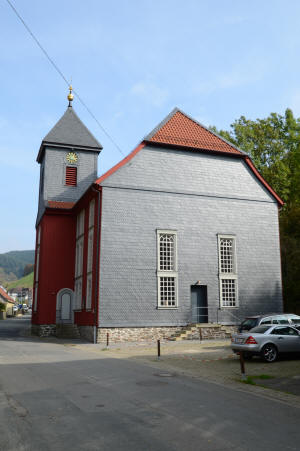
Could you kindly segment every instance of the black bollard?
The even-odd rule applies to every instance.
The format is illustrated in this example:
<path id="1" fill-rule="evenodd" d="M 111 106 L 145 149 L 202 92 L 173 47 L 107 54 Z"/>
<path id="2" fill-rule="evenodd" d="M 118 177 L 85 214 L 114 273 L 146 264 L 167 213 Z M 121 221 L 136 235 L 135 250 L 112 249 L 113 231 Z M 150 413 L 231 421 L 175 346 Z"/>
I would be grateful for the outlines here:
<path id="1" fill-rule="evenodd" d="M 241 378 L 243 381 L 246 380 L 245 367 L 245 365 L 244 358 L 242 350 L 239 354 L 240 356 L 240 360 L 241 374 Z"/>

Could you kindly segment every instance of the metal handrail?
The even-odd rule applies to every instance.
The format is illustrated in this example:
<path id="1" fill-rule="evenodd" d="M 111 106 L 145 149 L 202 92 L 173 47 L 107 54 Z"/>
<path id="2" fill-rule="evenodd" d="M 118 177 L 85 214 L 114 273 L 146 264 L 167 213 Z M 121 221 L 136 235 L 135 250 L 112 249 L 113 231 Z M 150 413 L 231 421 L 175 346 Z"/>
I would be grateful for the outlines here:
<path id="1" fill-rule="evenodd" d="M 241 322 L 241 317 L 239 317 L 235 315 L 229 310 L 223 310 L 220 308 L 218 308 L 218 312 L 219 310 L 220 312 L 228 314 L 239 322 Z"/>
<path id="2" fill-rule="evenodd" d="M 208 318 L 210 317 L 214 317 L 216 318 L 216 322 L 219 323 L 219 319 L 220 313 L 225 314 L 231 316 L 236 322 L 240 323 L 242 318 L 234 314 L 229 310 L 224 310 L 219 307 L 218 308 L 214 307 L 204 306 L 206 307 L 191 307 L 191 315 L 192 321 L 196 319 L 198 320 L 200 316 L 201 317 L 206 318 L 206 319 L 208 323 Z M 202 313 L 198 311 L 202 309 L 204 309 L 204 313 Z"/>

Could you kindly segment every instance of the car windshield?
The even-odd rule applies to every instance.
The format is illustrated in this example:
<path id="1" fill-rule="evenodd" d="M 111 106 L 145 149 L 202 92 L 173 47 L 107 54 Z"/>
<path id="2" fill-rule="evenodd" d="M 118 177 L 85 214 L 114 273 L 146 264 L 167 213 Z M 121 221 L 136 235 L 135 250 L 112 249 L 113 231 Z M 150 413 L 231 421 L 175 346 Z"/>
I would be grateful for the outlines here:
<path id="1" fill-rule="evenodd" d="M 241 324 L 241 329 L 246 329 L 248 330 L 256 326 L 257 322 L 257 318 L 246 318 Z"/>
<path id="2" fill-rule="evenodd" d="M 258 326 L 251 329 L 251 333 L 259 333 L 263 334 L 268 330 L 270 329 L 271 325 L 267 326 Z"/>
<path id="3" fill-rule="evenodd" d="M 291 317 L 290 319 L 293 324 L 300 324 L 300 317 Z"/>

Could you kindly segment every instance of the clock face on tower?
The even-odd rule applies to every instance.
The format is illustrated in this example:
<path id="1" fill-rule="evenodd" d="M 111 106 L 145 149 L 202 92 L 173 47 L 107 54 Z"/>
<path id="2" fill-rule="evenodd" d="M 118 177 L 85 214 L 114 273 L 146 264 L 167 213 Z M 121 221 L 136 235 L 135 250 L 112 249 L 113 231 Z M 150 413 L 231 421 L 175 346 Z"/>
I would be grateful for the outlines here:
<path id="1" fill-rule="evenodd" d="M 73 164 L 77 162 L 78 158 L 77 154 L 73 152 L 69 152 L 66 157 L 67 162 Z"/>

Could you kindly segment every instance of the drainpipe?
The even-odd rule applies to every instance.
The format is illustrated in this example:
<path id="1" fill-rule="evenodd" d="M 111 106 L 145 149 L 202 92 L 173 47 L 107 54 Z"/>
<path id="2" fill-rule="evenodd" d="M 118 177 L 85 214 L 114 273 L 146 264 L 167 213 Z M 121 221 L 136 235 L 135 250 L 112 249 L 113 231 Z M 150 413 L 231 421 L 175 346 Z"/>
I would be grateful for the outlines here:
<path id="1" fill-rule="evenodd" d="M 97 232 L 96 253 L 96 267 L 95 286 L 95 290 L 94 297 L 95 301 L 94 312 L 94 344 L 97 344 L 97 331 L 98 309 L 99 307 L 98 302 L 98 293 L 99 269 L 99 263 L 100 249 L 99 251 L 100 243 L 100 220 L 101 216 L 100 212 L 101 202 L 101 190 L 99 187 L 96 191 L 93 187 L 92 190 L 98 193 L 97 212 Z"/>

